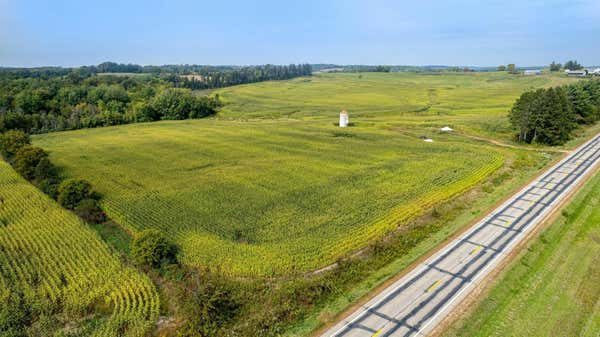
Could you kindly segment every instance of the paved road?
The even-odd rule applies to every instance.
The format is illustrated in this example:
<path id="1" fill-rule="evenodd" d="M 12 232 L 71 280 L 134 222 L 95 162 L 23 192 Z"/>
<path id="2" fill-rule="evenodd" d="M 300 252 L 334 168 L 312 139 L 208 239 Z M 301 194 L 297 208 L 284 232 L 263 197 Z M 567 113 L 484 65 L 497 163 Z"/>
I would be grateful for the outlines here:
<path id="1" fill-rule="evenodd" d="M 347 318 L 328 331 L 322 336 L 350 337 L 425 336 L 488 274 L 499 265 L 509 252 L 518 244 L 566 197 L 580 180 L 600 162 L 600 135 L 597 135 L 547 171 L 547 172 L 524 188 L 458 238 L 390 286 Z"/>

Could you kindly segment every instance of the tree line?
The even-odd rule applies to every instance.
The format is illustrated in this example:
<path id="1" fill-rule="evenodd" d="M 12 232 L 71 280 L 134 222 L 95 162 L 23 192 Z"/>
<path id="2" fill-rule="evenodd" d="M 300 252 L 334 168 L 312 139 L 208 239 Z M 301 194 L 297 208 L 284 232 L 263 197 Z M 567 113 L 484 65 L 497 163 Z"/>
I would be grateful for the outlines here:
<path id="1" fill-rule="evenodd" d="M 63 179 L 59 173 L 59 169 L 51 163 L 47 152 L 41 148 L 33 146 L 29 135 L 20 130 L 10 130 L 0 134 L 0 158 L 5 160 L 24 178 L 33 184 L 50 197 L 54 199 L 63 207 L 73 212 L 86 222 L 93 224 L 100 224 L 109 219 L 101 208 L 99 202 L 102 196 L 92 188 L 91 184 L 84 180 L 78 179 Z M 136 264 L 146 267 L 158 267 L 164 263 L 172 263 L 176 262 L 177 247 L 167 240 L 162 232 L 155 230 L 144 230 L 139 233 L 131 244 L 131 252 Z"/>
<path id="2" fill-rule="evenodd" d="M 506 65 L 507 66 L 503 65 L 498 66 L 497 71 L 505 72 L 503 71 L 505 71 L 511 74 L 516 74 L 518 73 L 517 66 L 513 63 L 510 64 Z"/>
<path id="3" fill-rule="evenodd" d="M 0 134 L 0 154 L 3 159 L 13 166 L 18 173 L 64 207 L 74 212 L 89 223 L 100 223 L 106 220 L 106 216 L 97 203 L 101 196 L 93 190 L 90 184 L 83 180 L 71 179 L 63 180 L 60 176 L 58 170 L 50 161 L 47 153 L 39 147 L 32 146 L 29 135 L 19 130 L 10 130 Z"/>
<path id="4" fill-rule="evenodd" d="M 559 71 L 564 68 L 564 69 L 572 71 L 576 70 L 580 70 L 584 68 L 582 65 L 575 60 L 569 60 L 563 65 L 554 61 L 550 64 L 550 71 Z"/>
<path id="5" fill-rule="evenodd" d="M 171 83 L 176 87 L 188 88 L 193 90 L 218 88 L 235 85 L 265 81 L 272 80 L 283 80 L 312 75 L 312 69 L 309 64 L 295 65 L 293 64 L 288 66 L 280 66 L 272 65 L 243 67 L 238 69 L 220 70 L 216 70 L 212 68 L 206 68 L 196 69 L 193 74 L 173 72 L 162 77 Z"/>
<path id="6" fill-rule="evenodd" d="M 509 117 L 511 124 L 518 132 L 516 137 L 519 142 L 536 143 L 548 145 L 558 145 L 563 144 L 570 139 L 574 130 L 580 125 L 592 124 L 600 120 L 600 80 L 587 80 L 564 86 L 525 92 L 515 102 L 510 112 Z"/>
<path id="7" fill-rule="evenodd" d="M 0 68 L 0 79 L 22 79 L 27 78 L 50 79 L 54 77 L 68 77 L 74 79 L 84 79 L 99 74 L 142 74 L 155 75 L 177 87 L 193 89 L 210 89 L 242 84 L 273 80 L 282 80 L 312 75 L 312 66 L 308 64 L 272 65 L 240 66 L 178 65 L 163 65 L 159 66 L 149 65 L 144 66 L 133 64 L 121 64 L 113 62 L 105 62 L 98 65 L 73 68 L 51 67 L 27 68 Z"/>
<path id="8" fill-rule="evenodd" d="M 89 76 L 101 73 L 122 73 L 145 74 L 176 74 L 180 75 L 199 74 L 204 74 L 214 72 L 246 71 L 250 69 L 264 69 L 284 71 L 286 69 L 301 68 L 306 75 L 310 74 L 307 70 L 313 70 L 310 64 L 270 65 L 239 66 L 231 65 L 197 65 L 193 64 L 171 65 L 149 65 L 125 64 L 113 62 L 104 62 L 97 65 L 84 66 L 78 67 L 34 67 L 30 68 L 8 67 L 0 67 L 0 75 L 4 77 L 19 78 L 26 78 L 30 77 L 45 78 L 67 75 L 72 72 L 79 74 L 81 76 Z"/>
<path id="9" fill-rule="evenodd" d="M 190 90 L 219 88 L 234 85 L 271 80 L 282 80 L 311 75 L 312 70 L 309 64 L 282 66 L 271 65 L 242 67 L 232 66 L 209 66 L 187 65 L 144 66 L 106 62 L 95 66 L 87 66 L 76 68 L 46 67 L 40 68 L 0 68 L 0 132 L 12 129 L 18 129 L 30 133 L 39 133 L 168 119 L 200 118 L 214 114 L 220 103 L 217 95 L 210 97 L 198 95 Z"/>
<path id="10" fill-rule="evenodd" d="M 212 97 L 197 95 L 188 89 L 174 88 L 171 83 L 153 75 L 129 76 L 97 75 L 84 77 L 72 72 L 67 75 L 47 78 L 37 77 L 18 78 L 14 79 L 0 76 L 0 132 L 15 129 L 31 134 L 85 128 L 167 119 L 200 118 L 214 114 L 219 105 L 218 96 Z"/>
<path id="11" fill-rule="evenodd" d="M 560 71 L 562 69 L 574 71 L 572 70 L 580 70 L 584 68 L 582 65 L 575 60 L 568 60 L 564 65 L 560 63 L 553 61 L 549 66 L 549 70 L 552 72 Z M 497 67 L 497 71 L 506 72 L 513 74 L 518 74 L 519 72 L 515 64 L 509 64 L 507 65 L 501 65 Z"/>

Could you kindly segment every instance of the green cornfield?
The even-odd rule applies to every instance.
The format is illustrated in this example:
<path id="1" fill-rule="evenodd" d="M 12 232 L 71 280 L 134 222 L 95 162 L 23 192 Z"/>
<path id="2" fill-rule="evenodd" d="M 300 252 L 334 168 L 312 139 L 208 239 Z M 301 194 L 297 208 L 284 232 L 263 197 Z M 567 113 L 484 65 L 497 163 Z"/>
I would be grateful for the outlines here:
<path id="1" fill-rule="evenodd" d="M 391 130 L 355 127 L 342 131 L 330 124 L 275 121 L 239 122 L 209 120 L 175 121 L 49 134 L 36 137 L 35 144 L 49 150 L 53 162 L 64 169 L 66 175 L 85 178 L 103 194 L 102 204 L 108 215 L 133 233 L 149 227 L 164 230 L 182 249 L 181 261 L 194 266 L 209 266 L 234 275 L 253 276 L 269 276 L 310 271 L 325 266 L 362 247 L 441 202 L 475 185 L 503 164 L 503 155 L 489 146 L 477 145 L 440 134 L 432 144 Z"/>
<path id="2" fill-rule="evenodd" d="M 524 91 L 534 87 L 552 86 L 571 80 L 557 75 L 527 77 L 496 73 L 454 74 L 321 74 L 308 78 L 243 85 L 217 90 L 225 105 L 216 118 L 188 121 L 170 121 L 39 135 L 34 137 L 34 144 L 48 150 L 52 161 L 62 168 L 65 176 L 86 179 L 103 194 L 102 205 L 110 216 L 132 233 L 148 228 L 162 229 L 181 249 L 181 261 L 192 266 L 207 266 L 235 276 L 278 276 L 308 272 L 328 265 L 356 251 L 443 202 L 473 187 L 503 165 L 508 149 L 475 141 L 467 136 L 487 137 L 510 143 L 512 134 L 506 116 L 514 100 Z M 349 110 L 351 127 L 342 130 L 335 126 L 340 109 Z M 439 133 L 439 127 L 450 125 L 457 132 L 450 134 Z M 432 136 L 434 143 L 424 143 L 420 136 Z"/>
<path id="3" fill-rule="evenodd" d="M 34 327 L 39 335 L 49 335 L 64 328 L 63 334 L 76 332 L 88 336 L 143 336 L 152 328 L 158 317 L 159 299 L 155 288 L 150 279 L 132 268 L 124 266 L 94 231 L 90 229 L 73 214 L 66 211 L 17 174 L 6 162 L 0 160 L 0 304 L 5 305 L 15 305 L 19 303 L 37 316 L 38 326 Z M 73 326 L 73 321 L 81 322 L 81 326 Z M 14 308 L 15 312 L 22 313 L 22 309 Z"/>

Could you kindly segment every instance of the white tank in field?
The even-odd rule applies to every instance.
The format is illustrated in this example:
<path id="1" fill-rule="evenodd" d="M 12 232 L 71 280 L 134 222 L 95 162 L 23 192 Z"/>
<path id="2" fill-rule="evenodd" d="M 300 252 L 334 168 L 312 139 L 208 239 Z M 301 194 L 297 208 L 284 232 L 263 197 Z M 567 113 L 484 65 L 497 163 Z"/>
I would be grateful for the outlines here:
<path id="1" fill-rule="evenodd" d="M 344 110 L 340 112 L 339 127 L 347 127 L 349 123 L 349 116 L 347 111 L 345 110 Z"/>

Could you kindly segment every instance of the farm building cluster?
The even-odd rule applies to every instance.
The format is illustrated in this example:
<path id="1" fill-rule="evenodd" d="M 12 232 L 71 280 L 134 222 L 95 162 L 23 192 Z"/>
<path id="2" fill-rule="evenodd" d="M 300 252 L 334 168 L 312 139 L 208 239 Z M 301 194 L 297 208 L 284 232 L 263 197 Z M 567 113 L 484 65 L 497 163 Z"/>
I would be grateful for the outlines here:
<path id="1" fill-rule="evenodd" d="M 569 76 L 577 77 L 596 76 L 600 76 L 600 68 L 595 68 L 597 69 L 591 69 L 571 70 L 564 70 L 568 77 Z"/>
<path id="2" fill-rule="evenodd" d="M 588 69 L 574 70 L 570 70 L 566 69 L 564 73 L 568 76 L 575 77 L 600 76 L 600 68 L 595 68 L 597 69 Z M 544 72 L 540 69 L 531 69 L 527 70 L 524 70 L 523 73 L 526 76 L 539 75 L 543 73 Z"/>

